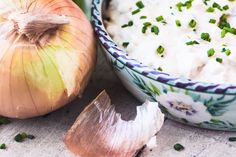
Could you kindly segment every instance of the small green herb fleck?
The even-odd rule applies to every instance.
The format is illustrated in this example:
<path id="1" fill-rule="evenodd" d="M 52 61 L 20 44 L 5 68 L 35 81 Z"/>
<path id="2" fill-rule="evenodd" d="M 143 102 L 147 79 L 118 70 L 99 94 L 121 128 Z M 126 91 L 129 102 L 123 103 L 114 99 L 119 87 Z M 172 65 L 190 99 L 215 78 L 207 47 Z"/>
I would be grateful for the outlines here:
<path id="1" fill-rule="evenodd" d="M 223 59 L 221 58 L 216 58 L 216 60 L 218 63 L 222 63 L 223 61 Z"/>
<path id="2" fill-rule="evenodd" d="M 156 50 L 158 54 L 163 54 L 164 50 L 165 51 L 164 47 L 160 45 L 157 49 L 158 50 Z"/>
<path id="3" fill-rule="evenodd" d="M 201 35 L 201 39 L 205 40 L 206 41 L 211 42 L 211 39 L 209 33 L 202 33 Z"/>
<path id="4" fill-rule="evenodd" d="M 138 9 L 135 9 L 137 10 L 132 11 L 132 15 L 134 15 L 140 12 L 142 10 Z"/>
<path id="5" fill-rule="evenodd" d="M 157 70 L 162 71 L 164 70 L 160 67 L 159 66 Z"/>
<path id="6" fill-rule="evenodd" d="M 195 40 L 192 41 L 186 42 L 186 45 L 190 46 L 191 45 L 199 44 L 200 43 Z"/>
<path id="7" fill-rule="evenodd" d="M 210 18 L 209 23 L 214 24 L 216 23 L 216 20 L 215 19 L 211 19 Z"/>
<path id="8" fill-rule="evenodd" d="M 129 27 L 133 26 L 133 21 L 129 21 L 128 23 L 121 26 L 123 28 Z"/>
<path id="9" fill-rule="evenodd" d="M 147 19 L 147 16 L 141 16 L 140 19 Z"/>
<path id="10" fill-rule="evenodd" d="M 23 142 L 26 138 L 30 139 L 34 139 L 35 137 L 35 136 L 28 134 L 27 134 L 24 132 L 17 134 L 14 138 L 15 141 L 18 142 Z"/>
<path id="11" fill-rule="evenodd" d="M 151 28 L 151 32 L 157 35 L 159 34 L 159 28 L 156 26 L 152 26 Z"/>
<path id="12" fill-rule="evenodd" d="M 0 145 L 0 149 L 6 149 L 7 148 L 5 143 L 4 143 Z"/>
<path id="13" fill-rule="evenodd" d="M 224 7 L 223 5 L 223 10 L 228 10 L 229 8 L 228 4 L 227 6 L 226 4 Z"/>
<path id="14" fill-rule="evenodd" d="M 212 7 L 209 7 L 206 11 L 210 13 L 214 12 L 216 10 Z"/>
<path id="15" fill-rule="evenodd" d="M 210 57 L 214 55 L 215 53 L 215 52 L 214 48 L 212 48 L 207 51 L 208 57 Z"/>
<path id="16" fill-rule="evenodd" d="M 218 10 L 222 11 L 222 9 L 220 5 L 218 3 L 214 2 L 212 6 L 213 8 L 217 8 Z"/>
<path id="17" fill-rule="evenodd" d="M 123 42 L 122 45 L 124 48 L 127 48 L 129 44 L 129 42 Z"/>
<path id="18" fill-rule="evenodd" d="M 236 137 L 229 137 L 228 141 L 229 140 L 231 142 L 235 142 L 236 141 Z"/>
<path id="19" fill-rule="evenodd" d="M 181 23 L 180 20 L 176 20 L 175 22 L 177 27 L 181 27 Z"/>
<path id="20" fill-rule="evenodd" d="M 158 16 L 156 19 L 157 22 L 160 22 L 164 20 L 163 16 Z"/>
<path id="21" fill-rule="evenodd" d="M 189 23 L 189 27 L 193 28 L 196 27 L 197 23 L 193 18 Z"/>
<path id="22" fill-rule="evenodd" d="M 182 145 L 178 143 L 174 145 L 174 149 L 177 151 L 181 151 L 184 150 L 184 146 L 182 146 Z"/>
<path id="23" fill-rule="evenodd" d="M 0 117 L 0 125 L 5 125 L 10 123 L 11 122 L 8 118 L 4 117 Z"/>
<path id="24" fill-rule="evenodd" d="M 142 1 L 138 1 L 136 4 L 136 6 L 140 9 L 144 8 L 145 7 Z"/>

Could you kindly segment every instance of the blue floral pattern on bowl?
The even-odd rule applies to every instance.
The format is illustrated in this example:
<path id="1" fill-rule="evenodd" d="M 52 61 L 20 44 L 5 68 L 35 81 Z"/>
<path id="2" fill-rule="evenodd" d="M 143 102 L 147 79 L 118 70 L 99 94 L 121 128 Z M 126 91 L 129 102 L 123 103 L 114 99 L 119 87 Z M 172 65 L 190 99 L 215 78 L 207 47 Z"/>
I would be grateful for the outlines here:
<path id="1" fill-rule="evenodd" d="M 104 53 L 108 61 L 115 72 L 127 89 L 136 96 L 139 100 L 144 101 L 147 99 L 154 101 L 158 101 L 162 110 L 168 118 L 190 125 L 204 128 L 220 130 L 236 131 L 236 86 L 229 84 L 218 84 L 199 82 L 189 80 L 182 78 L 175 78 L 167 74 L 144 65 L 128 56 L 127 53 L 118 47 L 108 34 L 104 26 L 102 18 L 102 11 L 107 5 L 108 0 L 93 0 L 92 5 L 92 22 L 97 36 Z"/>

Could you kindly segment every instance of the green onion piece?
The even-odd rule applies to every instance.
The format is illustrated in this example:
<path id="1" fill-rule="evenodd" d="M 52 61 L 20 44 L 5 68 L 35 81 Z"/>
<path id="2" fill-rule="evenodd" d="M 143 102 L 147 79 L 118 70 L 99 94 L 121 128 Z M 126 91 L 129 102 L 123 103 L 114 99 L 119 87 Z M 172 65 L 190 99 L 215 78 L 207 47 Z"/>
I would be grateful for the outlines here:
<path id="1" fill-rule="evenodd" d="M 136 6 L 140 9 L 144 8 L 145 7 L 142 1 L 138 1 L 136 4 Z"/>
<path id="2" fill-rule="evenodd" d="M 159 66 L 157 70 L 162 71 L 164 70 L 160 67 Z"/>
<path id="3" fill-rule="evenodd" d="M 124 48 L 127 48 L 129 44 L 129 42 L 123 42 L 122 45 Z"/>
<path id="4" fill-rule="evenodd" d="M 141 16 L 140 19 L 147 19 L 147 16 Z"/>
<path id="5" fill-rule="evenodd" d="M 5 125 L 10 123 L 11 122 L 8 118 L 4 117 L 0 117 L 0 125 Z"/>
<path id="6" fill-rule="evenodd" d="M 158 50 L 156 50 L 158 54 L 163 54 L 164 50 L 165 51 L 164 47 L 160 45 L 157 49 Z"/>
<path id="7" fill-rule="evenodd" d="M 175 22 L 177 27 L 181 27 L 181 23 L 180 20 L 176 20 Z"/>
<path id="8" fill-rule="evenodd" d="M 206 41 L 211 42 L 211 39 L 209 33 L 202 33 L 201 35 L 201 39 L 205 40 Z"/>
<path id="9" fill-rule="evenodd" d="M 226 4 L 224 7 L 223 5 L 223 10 L 228 10 L 229 8 L 228 4 L 227 6 Z"/>
<path id="10" fill-rule="evenodd" d="M 123 28 L 129 27 L 133 26 L 133 21 L 129 21 L 128 23 L 121 26 Z"/>
<path id="11" fill-rule="evenodd" d="M 181 151 L 184 150 L 184 146 L 182 146 L 182 145 L 178 143 L 174 145 L 174 149 L 177 151 Z"/>
<path id="12" fill-rule="evenodd" d="M 210 18 L 209 23 L 214 24 L 216 23 L 216 20 L 215 19 L 211 19 Z"/>
<path id="13" fill-rule="evenodd" d="M 216 10 L 212 7 L 209 7 L 206 11 L 210 13 L 214 12 Z"/>
<path id="14" fill-rule="evenodd" d="M 132 15 L 134 15 L 140 12 L 142 10 L 138 9 L 135 9 L 137 10 L 132 11 Z"/>
<path id="15" fill-rule="evenodd" d="M 164 20 L 163 16 L 158 16 L 156 19 L 157 22 L 163 21 Z"/>
<path id="16" fill-rule="evenodd" d="M 5 143 L 4 143 L 0 145 L 0 149 L 6 149 L 7 148 Z"/>
<path id="17" fill-rule="evenodd" d="M 181 2 L 180 2 L 176 4 L 177 9 L 181 12 L 182 11 L 182 7 L 185 5 Z"/>
<path id="18" fill-rule="evenodd" d="M 231 53 L 231 52 L 228 48 L 225 52 L 225 53 L 228 57 Z"/>
<path id="19" fill-rule="evenodd" d="M 231 27 L 229 23 L 227 21 L 228 15 L 224 14 L 220 17 L 220 19 L 218 25 L 219 28 L 224 29 L 222 28 L 226 27 L 230 28 Z"/>
<path id="20" fill-rule="evenodd" d="M 220 5 L 218 3 L 214 2 L 212 6 L 214 8 L 216 8 L 220 10 L 221 12 L 222 10 L 222 9 Z"/>
<path id="21" fill-rule="evenodd" d="M 221 58 L 216 58 L 216 60 L 218 63 L 222 63 L 223 61 L 223 59 Z"/>
<path id="22" fill-rule="evenodd" d="M 159 34 L 159 28 L 156 26 L 152 26 L 151 28 L 151 32 L 157 35 Z"/>
<path id="23" fill-rule="evenodd" d="M 214 48 L 212 48 L 207 51 L 208 57 L 210 57 L 214 55 L 215 53 L 215 52 Z"/>
<path id="24" fill-rule="evenodd" d="M 236 137 L 229 137 L 228 141 L 229 140 L 231 142 L 235 142 L 236 141 Z"/>
<path id="25" fill-rule="evenodd" d="M 186 42 L 186 45 L 190 46 L 191 45 L 199 44 L 200 43 L 195 40 L 192 41 Z"/>
<path id="26" fill-rule="evenodd" d="M 226 36 L 227 32 L 226 30 L 222 30 L 221 33 L 221 38 L 224 38 Z"/>
<path id="27" fill-rule="evenodd" d="M 196 27 L 197 23 L 193 18 L 189 23 L 189 27 L 193 28 Z"/>
<path id="28" fill-rule="evenodd" d="M 228 34 L 228 32 L 234 35 L 236 35 L 236 29 L 234 28 L 224 27 L 223 30 L 225 30 Z"/>

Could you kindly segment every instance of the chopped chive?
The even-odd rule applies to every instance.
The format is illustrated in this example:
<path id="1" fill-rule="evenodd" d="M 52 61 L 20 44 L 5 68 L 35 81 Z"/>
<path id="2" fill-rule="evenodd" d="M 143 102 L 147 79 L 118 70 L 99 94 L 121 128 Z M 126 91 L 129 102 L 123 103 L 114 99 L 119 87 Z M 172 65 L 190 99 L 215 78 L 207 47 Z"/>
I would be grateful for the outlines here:
<path id="1" fill-rule="evenodd" d="M 216 23 L 216 20 L 215 19 L 211 19 L 210 18 L 209 23 L 214 24 Z"/>
<path id="2" fill-rule="evenodd" d="M 202 33 L 201 35 L 201 39 L 205 40 L 206 41 L 211 42 L 211 39 L 209 33 Z"/>
<path id="3" fill-rule="evenodd" d="M 132 11 L 132 15 L 134 15 L 140 12 L 142 10 L 138 9 L 135 9 L 137 10 Z"/>
<path id="4" fill-rule="evenodd" d="M 151 32 L 157 35 L 159 34 L 159 28 L 156 26 L 152 26 L 151 28 Z"/>
<path id="5" fill-rule="evenodd" d="M 175 22 L 177 27 L 181 27 L 181 23 L 180 20 L 176 20 Z"/>
<path id="6" fill-rule="evenodd" d="M 177 9 L 181 12 L 182 11 L 182 7 L 185 5 L 181 2 L 180 2 L 176 4 Z"/>
<path id="7" fill-rule="evenodd" d="M 163 16 L 158 16 L 156 19 L 157 22 L 163 21 L 164 20 Z"/>
<path id="8" fill-rule="evenodd" d="M 193 28 L 196 27 L 197 23 L 193 18 L 189 23 L 189 27 Z"/>
<path id="9" fill-rule="evenodd" d="M 221 33 L 221 38 L 224 38 L 227 33 L 227 31 L 226 30 L 222 30 Z"/>
<path id="10" fill-rule="evenodd" d="M 223 59 L 221 58 L 216 58 L 216 60 L 218 63 L 222 63 L 223 61 Z"/>
<path id="11" fill-rule="evenodd" d="M 165 51 L 164 47 L 160 45 L 157 49 L 158 50 L 156 50 L 158 54 L 163 54 L 164 50 Z"/>
<path id="12" fill-rule="evenodd" d="M 136 6 L 140 9 L 144 8 L 145 7 L 142 1 L 138 1 L 136 4 Z"/>
<path id="13" fill-rule="evenodd" d="M 218 3 L 214 2 L 212 6 L 214 8 L 216 8 L 220 10 L 221 12 L 222 10 L 222 9 L 220 5 Z"/>
<path id="14" fill-rule="evenodd" d="M 26 138 L 30 139 L 34 139 L 36 137 L 33 135 L 28 134 L 28 135 L 24 132 L 21 133 L 18 133 L 14 138 L 15 141 L 18 142 L 23 142 Z"/>
<path id="15" fill-rule="evenodd" d="M 0 145 L 0 149 L 6 149 L 7 148 L 5 143 L 4 143 Z"/>
<path id="16" fill-rule="evenodd" d="M 123 28 L 129 27 L 133 26 L 133 21 L 129 21 L 128 23 L 121 26 Z"/>
<path id="17" fill-rule="evenodd" d="M 0 125 L 6 125 L 10 123 L 11 122 L 8 118 L 4 117 L 0 117 Z"/>
<path id="18" fill-rule="evenodd" d="M 223 10 L 228 10 L 229 8 L 228 4 L 227 6 L 226 4 L 224 7 L 223 5 Z"/>
<path id="19" fill-rule="evenodd" d="M 146 16 L 141 16 L 140 19 L 146 19 L 148 17 Z"/>
<path id="20" fill-rule="evenodd" d="M 228 48 L 225 52 L 225 53 L 228 57 L 231 53 L 231 52 Z"/>
<path id="21" fill-rule="evenodd" d="M 195 40 L 192 41 L 186 42 L 186 45 L 190 46 L 191 45 L 199 44 L 200 43 Z"/>
<path id="22" fill-rule="evenodd" d="M 223 14 L 220 18 L 218 25 L 219 28 L 224 29 L 222 28 L 226 27 L 230 28 L 231 27 L 227 20 L 228 16 L 229 15 Z"/>
<path id="23" fill-rule="evenodd" d="M 145 26 L 151 26 L 152 25 L 151 22 L 146 22 L 142 24 Z"/>
<path id="24" fill-rule="evenodd" d="M 229 137 L 228 141 L 229 140 L 231 142 L 235 142 L 236 141 L 236 137 Z"/>
<path id="25" fill-rule="evenodd" d="M 223 30 L 225 30 L 225 31 L 230 33 L 236 35 L 236 29 L 234 28 L 224 27 Z"/>
<path id="26" fill-rule="evenodd" d="M 123 42 L 122 45 L 124 48 L 127 48 L 129 44 L 129 42 Z"/>
<path id="27" fill-rule="evenodd" d="M 212 57 L 215 53 L 215 52 L 214 48 L 212 48 L 207 51 L 208 57 Z"/>
<path id="28" fill-rule="evenodd" d="M 206 11 L 210 13 L 214 12 L 216 10 L 212 7 L 209 7 Z"/>
<path id="29" fill-rule="evenodd" d="M 159 66 L 157 70 L 162 71 L 164 70 L 160 67 Z"/>
<path id="30" fill-rule="evenodd" d="M 184 150 L 184 146 L 182 146 L 182 145 L 178 143 L 174 145 L 174 149 L 177 151 L 181 151 Z"/>

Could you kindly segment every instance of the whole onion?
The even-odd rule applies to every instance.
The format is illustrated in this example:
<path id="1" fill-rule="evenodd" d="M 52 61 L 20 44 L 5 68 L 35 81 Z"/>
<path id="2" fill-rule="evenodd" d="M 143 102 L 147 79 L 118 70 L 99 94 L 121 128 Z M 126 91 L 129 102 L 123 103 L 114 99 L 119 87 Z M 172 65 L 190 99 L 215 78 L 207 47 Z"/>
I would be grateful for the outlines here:
<path id="1" fill-rule="evenodd" d="M 78 95 L 81 95 L 88 82 L 90 76 L 95 65 L 96 52 L 95 49 L 95 42 L 91 25 L 81 10 L 70 0 L 1 0 L 0 3 L 0 115 L 15 118 L 27 118 L 46 114 L 59 108 L 68 103 Z"/>

